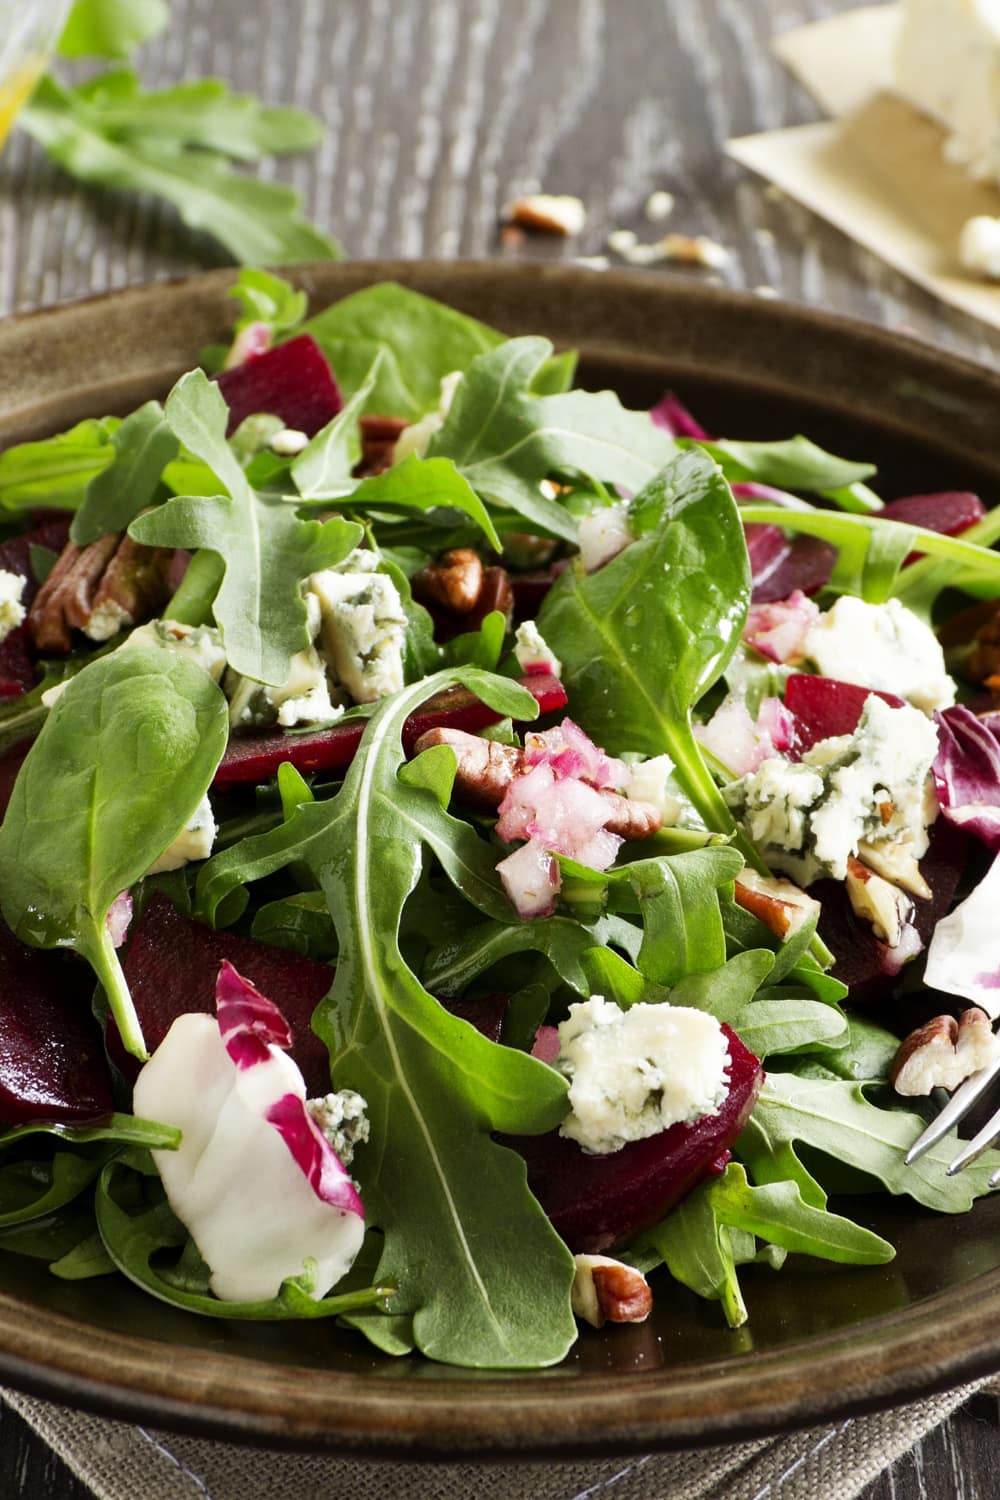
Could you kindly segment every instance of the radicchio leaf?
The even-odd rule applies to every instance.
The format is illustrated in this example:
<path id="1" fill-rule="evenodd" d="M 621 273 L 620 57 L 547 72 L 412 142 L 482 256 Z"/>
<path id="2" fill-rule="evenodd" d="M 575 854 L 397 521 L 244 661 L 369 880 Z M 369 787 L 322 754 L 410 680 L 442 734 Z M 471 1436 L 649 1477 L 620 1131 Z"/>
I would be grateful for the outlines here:
<path id="1" fill-rule="evenodd" d="M 653 423 L 673 437 L 686 437 L 698 440 L 708 440 L 710 435 L 696 420 L 683 403 L 672 392 L 667 391 L 650 412 Z"/>
<path id="2" fill-rule="evenodd" d="M 364 1217 L 364 1210 L 359 1196 L 330 1144 L 306 1109 L 302 1099 L 296 1094 L 286 1093 L 269 1107 L 265 1117 L 277 1130 L 318 1198 L 345 1211 Z"/>
<path id="3" fill-rule="evenodd" d="M 1000 743 L 983 722 L 964 706 L 956 706 L 934 715 L 939 734 L 939 751 L 932 768 L 942 815 L 982 841 L 994 852 L 1000 851 Z"/>
<path id="4" fill-rule="evenodd" d="M 294 1039 L 289 1024 L 276 1005 L 261 994 L 250 982 L 243 978 L 228 960 L 222 960 L 216 987 L 216 1007 L 220 1033 L 226 1049 L 237 1068 L 244 1069 L 269 1060 L 271 1045 L 287 1050 L 291 1048 Z"/>

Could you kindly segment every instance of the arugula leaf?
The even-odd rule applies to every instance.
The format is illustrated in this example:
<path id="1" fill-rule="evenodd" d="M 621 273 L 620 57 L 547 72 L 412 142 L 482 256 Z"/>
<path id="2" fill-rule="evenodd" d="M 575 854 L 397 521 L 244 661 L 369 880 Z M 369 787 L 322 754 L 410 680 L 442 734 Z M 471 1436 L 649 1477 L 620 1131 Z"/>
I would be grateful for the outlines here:
<path id="1" fill-rule="evenodd" d="M 166 0 L 75 0 L 58 45 L 58 55 L 70 59 L 86 57 L 127 58 L 133 49 L 160 34 L 169 23 L 169 10 Z"/>
<path id="2" fill-rule="evenodd" d="M 297 193 L 281 184 L 253 179 L 230 170 L 224 157 L 215 152 L 187 149 L 153 133 L 117 140 L 106 132 L 100 111 L 90 106 L 85 97 L 45 75 L 18 121 L 61 167 L 80 180 L 107 187 L 154 194 L 173 204 L 186 226 L 213 234 L 238 262 L 284 264 L 336 258 L 340 253 L 336 243 L 309 224 L 300 214 Z"/>
<path id="3" fill-rule="evenodd" d="M 396 508 L 424 513 L 446 510 L 458 511 L 468 516 L 498 552 L 503 549 L 493 521 L 473 488 L 451 460 L 441 457 L 422 459 L 410 454 L 400 463 L 380 474 L 362 480 L 347 494 L 333 492 L 328 498 L 335 498 L 340 509 L 371 509 Z M 322 499 L 321 495 L 311 494 L 309 500 Z"/>
<path id="4" fill-rule="evenodd" d="M 815 1051 L 819 1044 L 831 1050 L 848 1041 L 848 1020 L 837 1009 L 818 1001 L 789 999 L 783 1000 L 761 998 L 746 1007 L 736 1026 L 739 1035 L 749 1049 L 762 1059 L 774 1055 L 786 1055 Z"/>
<path id="5" fill-rule="evenodd" d="M 88 117 L 109 139 L 123 143 L 168 139 L 178 147 L 194 147 L 239 160 L 258 160 L 262 155 L 292 152 L 316 147 L 322 137 L 322 127 L 317 117 L 298 109 L 265 107 L 254 96 L 234 94 L 221 79 L 206 79 L 184 82 L 159 91 L 142 92 L 138 75 L 129 70 L 115 70 L 86 81 L 75 90 L 75 96 L 86 108 Z"/>
<path id="6" fill-rule="evenodd" d="M 108 1253 L 97 1230 L 83 1238 L 70 1250 L 49 1264 L 49 1272 L 61 1279 L 75 1281 L 116 1272 L 116 1268 Z"/>
<path id="7" fill-rule="evenodd" d="M 82 502 L 91 481 L 114 460 L 113 436 L 120 424 L 119 419 L 110 417 L 102 419 L 87 419 L 65 432 L 44 440 L 15 445 L 0 453 L 0 504 L 8 511 L 48 506 L 75 510 Z"/>
<path id="8" fill-rule="evenodd" d="M 921 601 L 928 605 L 943 587 L 974 576 L 1000 591 L 1000 554 L 964 537 L 951 537 L 897 521 L 884 521 L 872 516 L 838 514 L 809 507 L 799 510 L 753 503 L 739 507 L 744 523 L 768 523 L 822 538 L 837 546 L 841 555 L 830 586 L 840 591 L 858 593 L 869 602 L 880 603 L 894 595 L 903 599 L 920 591 Z M 912 577 L 920 562 L 900 576 L 903 560 L 913 550 L 926 554 L 925 561 L 936 559 L 933 575 L 925 571 Z"/>
<path id="9" fill-rule="evenodd" d="M 803 1183 L 797 1173 L 781 1170 L 793 1158 L 802 1172 L 794 1147 L 801 1144 L 876 1178 L 890 1194 L 906 1194 L 927 1207 L 953 1213 L 968 1210 L 975 1198 L 987 1191 L 990 1176 L 1000 1163 L 997 1153 L 989 1152 L 957 1176 L 949 1177 L 944 1171 L 955 1150 L 948 1140 L 940 1142 L 912 1166 L 904 1166 L 904 1156 L 926 1123 L 917 1115 L 898 1109 L 882 1109 L 867 1099 L 860 1084 L 850 1081 L 828 1080 L 773 1073 L 768 1076 L 753 1113 L 738 1143 L 737 1151 L 759 1182 L 772 1182 L 787 1175 Z M 802 1196 L 816 1205 L 816 1182 Z"/>
<path id="10" fill-rule="evenodd" d="M 822 494 L 845 489 L 871 477 L 877 472 L 874 465 L 842 459 L 827 452 L 804 436 L 799 435 L 787 440 L 763 442 L 733 440 L 680 440 L 681 446 L 697 446 L 717 460 L 730 482 L 752 481 L 791 491 L 804 491 Z"/>
<path id="11" fill-rule="evenodd" d="M 529 922 L 491 921 L 479 923 L 461 936 L 441 943 L 428 954 L 422 977 L 428 989 L 445 997 L 461 995 L 473 981 L 502 960 L 518 953 L 537 952 L 547 958 L 562 981 L 582 995 L 589 995 L 590 989 L 584 958 L 601 939 L 601 927 L 587 927 L 567 917 L 548 917 Z"/>
<path id="12" fill-rule="evenodd" d="M 899 1048 L 899 1039 L 884 1028 L 871 1021 L 852 1013 L 847 1017 L 848 1037 L 845 1043 L 821 1044 L 810 1050 L 833 1073 L 842 1078 L 860 1082 L 883 1082 L 887 1080 L 890 1067 Z"/>
<path id="13" fill-rule="evenodd" d="M 650 756 L 669 753 L 679 782 L 709 828 L 737 836 L 735 822 L 704 762 L 691 728 L 691 709 L 725 669 L 739 641 L 749 605 L 750 577 L 739 512 L 719 467 L 699 451 L 677 455 L 631 504 L 640 538 L 599 570 L 587 576 L 577 564 L 562 575 L 546 598 L 538 618 L 539 628 L 563 664 L 563 677 L 582 728 L 612 753 L 638 751 Z"/>
<path id="14" fill-rule="evenodd" d="M 308 309 L 308 295 L 285 279 L 259 267 L 244 267 L 240 271 L 236 281 L 227 291 L 227 295 L 240 303 L 240 312 L 233 331 L 238 332 L 251 323 L 263 323 L 268 325 L 274 338 L 293 332 L 304 319 Z"/>
<path id="15" fill-rule="evenodd" d="M 49 1136 L 73 1145 L 86 1146 L 96 1143 L 110 1143 L 154 1149 L 172 1149 L 180 1142 L 180 1132 L 177 1128 L 128 1114 L 116 1112 L 102 1122 L 91 1125 L 75 1125 L 58 1122 L 33 1122 L 0 1130 L 0 1152 L 9 1145 L 37 1135 Z"/>
<path id="16" fill-rule="evenodd" d="M 175 497 L 132 523 L 129 534 L 145 544 L 203 549 L 220 555 L 226 568 L 213 607 L 231 666 L 246 677 L 278 686 L 287 680 L 293 655 L 309 646 L 306 606 L 300 586 L 305 576 L 343 560 L 362 537 L 361 527 L 336 517 L 324 523 L 300 521 L 282 499 L 253 491 L 225 439 L 228 410 L 223 396 L 200 369 L 183 376 L 167 399 L 165 411 L 169 426 L 186 447 L 211 468 L 229 494 L 209 497 Z"/>
<path id="17" fill-rule="evenodd" d="M 773 956 L 765 949 L 755 949 L 733 956 L 717 970 L 692 973 L 682 978 L 668 996 L 671 1004 L 698 1008 L 714 1016 L 718 1020 L 739 1029 L 738 1024 L 754 995 L 769 976 L 773 966 Z"/>
<path id="18" fill-rule="evenodd" d="M 228 715 L 224 695 L 206 672 L 180 655 L 136 647 L 95 660 L 69 684 L 43 726 L 20 771 L 0 834 L 0 904 L 5 919 L 21 940 L 40 947 L 73 947 L 88 958 L 102 981 L 127 1051 L 144 1057 L 142 1033 L 105 920 L 113 900 L 141 878 L 192 817 L 208 787 L 227 743 Z"/>
<path id="19" fill-rule="evenodd" d="M 293 859 L 305 859 L 325 892 L 341 946 L 334 986 L 313 1022 L 330 1049 L 335 1087 L 356 1087 L 368 1099 L 373 1141 L 354 1160 L 369 1218 L 386 1236 L 377 1278 L 400 1286 L 389 1307 L 395 1319 L 412 1320 L 412 1337 L 423 1352 L 444 1362 L 507 1368 L 550 1364 L 560 1359 L 576 1336 L 568 1303 L 573 1261 L 528 1190 L 523 1161 L 491 1140 L 490 1131 L 533 1134 L 555 1127 L 565 1111 L 565 1079 L 526 1054 L 493 1044 L 448 1012 L 423 988 L 402 956 L 398 935 L 404 906 L 419 877 L 425 839 L 445 850 L 454 832 L 434 790 L 401 780 L 403 723 L 419 704 L 454 680 L 466 684 L 501 714 L 529 714 L 523 687 L 469 668 L 438 674 L 379 704 L 340 792 L 332 800 L 301 805 L 287 825 L 209 862 L 198 881 L 201 909 L 215 903 L 222 873 L 227 881 L 261 877 Z M 351 1320 L 376 1339 L 382 1335 L 362 1317 Z"/>
<path id="20" fill-rule="evenodd" d="M 541 494 L 540 482 L 555 471 L 579 472 L 632 491 L 640 489 L 675 450 L 672 440 L 650 422 L 647 413 L 626 411 L 613 393 L 575 391 L 560 395 L 536 397 L 531 394 L 533 383 L 552 352 L 552 344 L 544 338 L 514 338 L 473 360 L 459 383 L 443 426 L 432 438 L 427 457 L 450 457 L 475 490 L 489 502 L 517 513 L 541 531 L 572 541 L 576 538 L 576 522 L 566 508 Z"/>
<path id="21" fill-rule="evenodd" d="M 718 1216 L 708 1185 L 702 1184 L 686 1197 L 663 1221 L 642 1233 L 634 1246 L 640 1255 L 651 1247 L 675 1279 L 705 1300 L 720 1300 L 729 1327 L 735 1329 L 745 1325 L 748 1315 L 740 1287 L 729 1232 Z"/>
<path id="22" fill-rule="evenodd" d="M 113 435 L 114 461 L 89 483 L 81 509 L 74 518 L 70 533 L 71 541 L 83 547 L 106 534 L 124 530 L 153 500 L 165 466 L 175 458 L 179 450 L 179 443 L 166 421 L 160 403 L 151 400 L 127 417 Z"/>
<path id="23" fill-rule="evenodd" d="M 188 1232 L 169 1208 L 157 1181 L 136 1205 L 130 1169 L 129 1159 L 111 1161 L 102 1171 L 95 1199 L 98 1229 L 111 1261 L 128 1279 L 159 1300 L 203 1316 L 235 1320 L 277 1321 L 338 1316 L 383 1303 L 389 1288 L 384 1285 L 317 1299 L 311 1295 L 314 1282 L 307 1267 L 303 1274 L 285 1281 L 275 1299 L 252 1302 L 221 1301 L 207 1292 L 208 1270 L 197 1256 L 200 1275 L 183 1277 L 205 1287 L 199 1291 L 187 1290 L 180 1277 L 167 1278 L 162 1269 L 161 1252 L 189 1244 Z"/>
<path id="24" fill-rule="evenodd" d="M 361 455 L 359 420 L 367 398 L 376 383 L 384 355 L 380 351 L 361 385 L 348 399 L 341 410 L 309 443 L 292 463 L 290 472 L 300 496 L 305 500 L 338 498 L 356 487 L 353 470 Z"/>

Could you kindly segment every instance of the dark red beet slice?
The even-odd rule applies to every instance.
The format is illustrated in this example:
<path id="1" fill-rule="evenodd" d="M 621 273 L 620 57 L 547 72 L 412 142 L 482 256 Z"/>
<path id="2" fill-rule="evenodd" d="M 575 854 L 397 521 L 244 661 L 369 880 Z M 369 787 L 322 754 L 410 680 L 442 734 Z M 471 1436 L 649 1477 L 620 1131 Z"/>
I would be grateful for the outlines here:
<path id="1" fill-rule="evenodd" d="M 61 551 L 68 538 L 71 517 L 58 515 L 30 531 L 23 533 L 0 544 L 0 568 L 26 578 L 22 601 L 26 607 L 30 606 L 39 588 L 30 565 L 30 550 L 33 544 L 57 552 Z M 18 696 L 36 684 L 37 674 L 26 623 L 13 630 L 0 645 L 0 697 Z"/>
<path id="2" fill-rule="evenodd" d="M 217 931 L 180 914 L 165 896 L 157 892 L 134 928 L 122 963 L 150 1054 L 160 1044 L 176 1017 L 187 1012 L 215 1013 L 215 986 L 221 960 L 228 959 L 258 990 L 277 1005 L 290 1024 L 294 1040 L 291 1054 L 302 1071 L 310 1096 L 321 1096 L 330 1091 L 329 1056 L 325 1045 L 310 1028 L 315 1007 L 329 990 L 335 974 L 331 967 L 280 948 L 223 930 Z M 134 1078 L 139 1064 L 125 1052 L 113 1020 L 109 1019 L 106 1038 L 110 1055 L 128 1078 Z"/>
<path id="3" fill-rule="evenodd" d="M 0 754 L 0 820 L 4 816 L 11 797 L 16 779 L 33 741 L 28 739 L 19 742 Z"/>
<path id="4" fill-rule="evenodd" d="M 789 540 L 787 554 L 776 563 L 759 582 L 754 582 L 752 596 L 753 604 L 773 602 L 787 598 L 797 589 L 810 596 L 819 591 L 830 579 L 838 553 L 832 545 L 814 537 L 799 534 Z"/>
<path id="5" fill-rule="evenodd" d="M 466 1021 L 488 1039 L 496 1043 L 501 1043 L 503 1025 L 509 1004 L 509 996 L 503 992 L 470 999 L 463 998 L 448 999 L 441 1002 L 450 1013 Z"/>
<path id="6" fill-rule="evenodd" d="M 262 781 L 276 774 L 280 763 L 288 761 L 302 773 L 343 770 L 351 763 L 360 743 L 367 721 L 355 720 L 311 733 L 297 734 L 272 733 L 231 739 L 213 781 L 216 786 Z M 428 701 L 419 713 L 410 716 L 403 729 L 403 742 L 408 755 L 421 735 L 431 728 L 448 727 L 474 732 L 497 722 L 501 717 L 464 688 L 453 688 Z M 561 681 L 547 674 L 532 674 L 520 679 L 534 696 L 542 714 L 558 711 L 569 701 Z"/>
<path id="7" fill-rule="evenodd" d="M 785 705 L 795 720 L 795 748 L 801 755 L 822 739 L 852 733 L 860 720 L 866 701 L 874 690 L 811 674 L 799 673 L 790 675 L 786 686 Z M 905 706 L 905 700 L 890 693 L 876 691 L 875 695 L 894 708 Z"/>
<path id="8" fill-rule="evenodd" d="M 277 415 L 290 427 L 314 437 L 342 408 L 343 402 L 328 362 L 311 334 L 302 334 L 218 376 L 218 384 L 230 408 L 227 435 L 231 435 L 247 416 L 264 412 Z"/>
<path id="9" fill-rule="evenodd" d="M 940 492 L 906 497 L 887 503 L 879 513 L 879 517 L 921 527 L 947 536 L 956 536 L 967 530 L 985 516 L 986 508 L 978 495 L 971 492 Z M 904 567 L 924 555 L 916 550 L 905 559 Z"/>
<path id="10" fill-rule="evenodd" d="M 602 1253 L 663 1217 L 717 1165 L 745 1126 L 765 1076 L 761 1064 L 728 1027 L 723 1027 L 731 1048 L 730 1091 L 719 1112 L 688 1125 L 676 1125 L 658 1135 L 632 1143 L 609 1155 L 587 1155 L 578 1144 L 554 1132 L 538 1137 L 499 1137 L 502 1142 L 518 1152 L 527 1161 L 529 1185 L 560 1235 L 575 1253 Z"/>
<path id="11" fill-rule="evenodd" d="M 819 933 L 836 958 L 831 974 L 849 987 L 851 1003 L 864 1004 L 884 999 L 893 992 L 901 972 L 890 957 L 890 950 L 875 937 L 870 926 L 856 917 L 851 909 L 844 884 L 825 879 L 810 886 L 810 894 L 821 902 Z M 915 902 L 913 924 L 925 945 L 930 941 L 934 928 L 952 905 L 965 864 L 969 837 L 960 829 L 940 817 L 931 828 L 928 851 L 920 863 L 920 869 L 932 892 L 931 900 Z"/>
<path id="12" fill-rule="evenodd" d="M 105 1118 L 112 1112 L 111 1077 L 98 1026 L 90 1013 L 94 982 L 90 969 L 66 953 L 23 946 L 0 920 L 0 1124 L 54 1123 L 87 1124 Z"/>

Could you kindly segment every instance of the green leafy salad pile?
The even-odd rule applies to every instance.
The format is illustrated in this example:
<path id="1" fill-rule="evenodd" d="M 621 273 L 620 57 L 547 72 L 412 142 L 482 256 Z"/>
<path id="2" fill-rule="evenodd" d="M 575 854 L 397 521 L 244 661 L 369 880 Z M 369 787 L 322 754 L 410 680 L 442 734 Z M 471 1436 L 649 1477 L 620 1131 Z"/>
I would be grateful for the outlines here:
<path id="1" fill-rule="evenodd" d="M 891 1244 L 827 1206 L 830 1189 L 902 1194 L 943 1213 L 967 1211 L 998 1163 L 991 1152 L 958 1177 L 946 1177 L 947 1142 L 903 1166 L 924 1119 L 886 1084 L 898 1038 L 849 1004 L 811 916 L 783 940 L 734 900 L 734 882 L 745 866 L 767 867 L 721 790 L 729 776 L 695 734 L 731 686 L 771 671 L 740 641 L 752 593 L 744 519 L 829 539 L 839 554 L 827 595 L 930 606 L 946 585 L 1000 593 L 994 514 L 969 542 L 879 520 L 870 469 L 841 461 L 807 443 L 711 443 L 676 439 L 609 393 L 573 388 L 575 360 L 540 337 L 511 338 L 397 285 L 371 286 L 305 321 L 303 298 L 265 272 L 245 272 L 236 290 L 246 321 L 268 322 L 279 341 L 307 331 L 330 360 L 344 409 L 294 454 L 271 442 L 282 424 L 253 416 L 228 439 L 226 401 L 202 368 L 124 420 L 103 418 L 0 455 L 0 501 L 12 533 L 43 506 L 74 511 L 72 538 L 81 546 L 112 531 L 193 556 L 162 617 L 221 641 L 228 669 L 224 682 L 182 653 L 129 643 L 128 630 L 46 662 L 42 685 L 0 706 L 0 737 L 9 754 L 35 735 L 0 832 L 0 908 L 23 943 L 75 950 L 95 971 L 97 1016 L 112 1015 L 126 1049 L 142 1057 L 143 1032 L 108 917 L 128 891 L 137 921 L 155 893 L 194 920 L 330 964 L 330 986 L 312 1021 L 329 1054 L 332 1087 L 364 1096 L 370 1129 L 350 1164 L 367 1215 L 364 1248 L 348 1278 L 317 1301 L 306 1264 L 271 1301 L 232 1304 L 210 1294 L 210 1268 L 164 1197 L 151 1153 L 177 1146 L 176 1128 L 132 1116 L 126 1078 L 116 1078 L 117 1113 L 98 1125 L 11 1125 L 0 1138 L 0 1246 L 41 1258 L 65 1279 L 121 1273 L 167 1303 L 216 1318 L 340 1317 L 381 1350 L 481 1368 L 541 1367 L 560 1361 L 579 1335 L 570 1304 L 575 1259 L 528 1188 L 524 1159 L 500 1139 L 553 1133 L 568 1115 L 566 1072 L 531 1054 L 536 1035 L 587 998 L 699 1008 L 729 1026 L 767 1068 L 760 1095 L 724 1169 L 703 1179 L 667 1216 L 612 1253 L 649 1274 L 658 1301 L 691 1293 L 717 1302 L 733 1328 L 746 1320 L 738 1267 L 756 1260 L 778 1271 L 789 1252 L 855 1265 L 889 1261 Z M 519 917 L 496 869 L 508 853 L 488 814 L 452 799 L 457 757 L 446 743 L 408 756 L 405 723 L 442 691 L 461 687 L 492 710 L 491 743 L 518 746 L 538 707 L 512 655 L 509 625 L 499 610 L 442 644 L 410 580 L 453 547 L 530 573 L 540 553 L 557 568 L 536 624 L 561 666 L 569 716 L 603 750 L 632 764 L 667 755 L 679 817 L 644 841 L 626 841 L 604 872 L 559 855 L 560 890 L 548 915 Z M 254 788 L 212 786 L 235 729 L 223 688 L 234 673 L 267 697 L 314 645 L 303 582 L 321 570 L 349 567 L 361 552 L 394 587 L 403 611 L 402 684 L 369 702 L 340 702 L 331 734 L 356 721 L 361 743 L 344 771 L 302 775 L 289 764 Z M 366 413 L 431 422 L 429 443 L 381 471 L 356 478 Z M 632 543 L 590 574 L 576 555 L 580 521 L 627 499 Z M 167 873 L 147 874 L 209 795 L 218 829 L 213 852 Z M 775 484 L 800 495 L 794 510 L 754 499 L 741 514 L 730 483 Z M 486 996 L 507 996 L 499 1043 L 465 1019 Z M 440 410 L 442 380 L 460 371 L 448 412 Z M 315 725 L 274 726 L 292 745 Z M 37 547 L 31 563 L 42 577 L 55 558 Z"/>

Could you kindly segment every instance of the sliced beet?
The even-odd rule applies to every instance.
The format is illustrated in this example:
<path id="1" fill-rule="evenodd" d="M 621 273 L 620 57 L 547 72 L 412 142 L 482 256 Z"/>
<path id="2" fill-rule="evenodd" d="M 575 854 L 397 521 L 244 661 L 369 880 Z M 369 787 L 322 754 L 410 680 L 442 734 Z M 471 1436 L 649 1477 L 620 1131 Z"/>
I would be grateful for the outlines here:
<path id="1" fill-rule="evenodd" d="M 90 1013 L 94 982 L 89 968 L 65 952 L 30 948 L 20 943 L 0 920 L 0 1122 L 3 1126 L 42 1123 L 88 1124 L 107 1117 L 112 1111 L 111 1077 L 98 1026 Z"/>
<path id="2" fill-rule="evenodd" d="M 886 999 L 896 987 L 901 973 L 885 944 L 876 939 L 869 924 L 856 917 L 850 905 L 845 886 L 838 881 L 824 880 L 810 887 L 810 894 L 822 903 L 818 932 L 836 958 L 831 974 L 849 987 L 851 1003 L 865 1004 Z M 914 902 L 913 924 L 925 946 L 929 943 L 935 927 L 952 906 L 967 858 L 969 839 L 963 830 L 939 817 L 930 829 L 928 850 L 920 862 L 920 870 L 932 893 L 930 900 Z"/>
<path id="3" fill-rule="evenodd" d="M 31 566 L 30 553 L 32 545 L 43 547 L 59 553 L 68 539 L 71 517 L 63 515 L 51 518 L 32 530 L 11 538 L 0 544 L 0 569 L 21 576 L 26 580 L 21 599 L 25 607 L 30 607 L 39 587 Z M 38 675 L 26 622 L 12 630 L 0 644 L 0 698 L 18 696 L 36 685 Z"/>
<path id="4" fill-rule="evenodd" d="M 232 738 L 215 775 L 215 786 L 261 782 L 276 774 L 281 763 L 288 761 L 302 773 L 342 770 L 349 766 L 360 744 L 367 720 L 354 720 L 310 733 L 298 734 L 272 733 Z M 470 691 L 457 686 L 438 695 L 405 722 L 402 739 L 408 755 L 421 735 L 432 728 L 447 727 L 473 732 L 497 722 L 502 716 L 485 705 Z M 535 697 L 543 714 L 563 709 L 568 700 L 562 682 L 547 674 L 532 674 L 519 679 Z"/>
<path id="5" fill-rule="evenodd" d="M 785 696 L 785 706 L 795 720 L 795 748 L 800 755 L 822 739 L 853 733 L 859 723 L 867 698 L 873 694 L 893 707 L 905 707 L 905 701 L 894 694 L 878 691 L 830 678 L 797 672 L 788 678 Z"/>
<path id="6" fill-rule="evenodd" d="M 179 913 L 162 893 L 156 892 L 134 929 L 122 965 L 137 1011 L 147 1049 L 152 1054 L 178 1016 L 187 1012 L 215 1013 L 215 987 L 221 961 L 227 959 L 285 1014 L 295 1039 L 290 1053 L 302 1071 L 309 1096 L 322 1096 L 331 1090 L 328 1049 L 311 1028 L 312 1013 L 333 984 L 334 971 L 330 966 L 229 931 L 217 931 Z M 111 1056 L 127 1077 L 134 1078 L 139 1064 L 124 1051 L 114 1020 L 109 1018 L 106 1039 Z"/>
<path id="7" fill-rule="evenodd" d="M 0 754 L 0 821 L 5 814 L 13 791 L 15 782 L 33 741 L 29 738 L 18 742 Z"/>
<path id="8" fill-rule="evenodd" d="M 978 495 L 971 492 L 941 492 L 906 497 L 887 503 L 878 514 L 880 518 L 917 526 L 948 536 L 957 536 L 974 525 L 986 515 L 986 508 Z M 916 550 L 905 559 L 904 566 L 918 560 L 923 554 Z"/>
<path id="9" fill-rule="evenodd" d="M 660 1219 L 712 1171 L 741 1132 L 753 1108 L 764 1077 L 761 1063 L 728 1027 L 723 1027 L 730 1044 L 730 1090 L 719 1111 L 688 1125 L 679 1124 L 644 1140 L 629 1143 L 610 1155 L 587 1155 L 578 1144 L 555 1131 L 538 1137 L 499 1137 L 502 1142 L 518 1152 L 527 1161 L 529 1186 L 561 1236 L 575 1253 L 602 1253 Z"/>
<path id="10" fill-rule="evenodd" d="M 509 995 L 497 993 L 470 999 L 464 998 L 450 998 L 441 1002 L 450 1013 L 466 1021 L 489 1040 L 497 1043 L 501 1043 L 503 1026 L 509 1005 Z"/>
<path id="11" fill-rule="evenodd" d="M 753 604 L 773 602 L 787 598 L 797 590 L 809 595 L 815 594 L 829 582 L 837 557 L 837 548 L 818 538 L 799 534 L 788 540 L 786 554 L 777 561 L 758 582 L 755 577 L 752 596 Z"/>
<path id="12" fill-rule="evenodd" d="M 246 417 L 265 412 L 278 416 L 289 427 L 314 436 L 343 409 L 343 401 L 327 360 L 312 335 L 302 334 L 220 375 L 217 382 L 230 408 L 227 435 L 231 435 Z"/>

